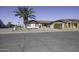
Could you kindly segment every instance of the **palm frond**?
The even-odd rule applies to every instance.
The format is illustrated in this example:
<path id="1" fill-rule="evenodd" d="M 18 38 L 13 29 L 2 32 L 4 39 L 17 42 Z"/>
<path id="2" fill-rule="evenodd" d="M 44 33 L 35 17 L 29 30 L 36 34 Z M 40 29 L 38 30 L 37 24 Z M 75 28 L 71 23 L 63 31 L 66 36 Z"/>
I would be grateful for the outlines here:
<path id="1" fill-rule="evenodd" d="M 25 7 L 18 7 L 16 10 L 15 12 L 14 10 L 15 16 L 19 16 L 19 18 L 23 18 L 24 22 L 25 25 L 25 21 L 27 23 L 28 22 L 28 18 L 35 19 L 36 16 L 34 15 L 35 11 L 34 13 L 33 8 Z"/>
<path id="2" fill-rule="evenodd" d="M 37 17 L 34 15 L 29 15 L 28 17 L 32 19 L 35 19 Z"/>

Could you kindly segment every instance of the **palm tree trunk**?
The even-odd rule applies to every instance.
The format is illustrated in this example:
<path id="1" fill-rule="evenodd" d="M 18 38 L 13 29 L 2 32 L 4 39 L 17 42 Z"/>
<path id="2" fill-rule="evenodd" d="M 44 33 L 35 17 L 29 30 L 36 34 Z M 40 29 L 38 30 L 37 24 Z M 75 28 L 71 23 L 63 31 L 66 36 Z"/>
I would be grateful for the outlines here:
<path id="1" fill-rule="evenodd" d="M 24 24 L 25 26 L 23 27 L 27 28 L 28 20 L 28 18 L 26 17 L 22 18 L 24 19 Z"/>

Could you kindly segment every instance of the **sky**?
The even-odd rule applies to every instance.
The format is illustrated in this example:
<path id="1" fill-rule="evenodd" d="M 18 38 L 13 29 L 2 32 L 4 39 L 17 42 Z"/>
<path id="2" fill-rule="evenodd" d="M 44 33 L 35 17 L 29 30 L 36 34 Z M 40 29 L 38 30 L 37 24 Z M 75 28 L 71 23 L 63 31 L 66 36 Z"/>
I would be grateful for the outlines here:
<path id="1" fill-rule="evenodd" d="M 36 20 L 51 20 L 52 21 L 62 19 L 78 19 L 79 17 L 79 6 L 29 6 L 31 9 L 32 7 L 35 12 L 34 16 L 35 15 L 36 16 Z M 0 6 L 0 18 L 4 23 L 5 24 L 9 23 L 7 22 L 12 22 L 14 24 L 21 24 L 22 26 L 23 22 L 22 18 L 16 17 L 15 16 L 14 10 L 15 12 L 18 6 Z"/>

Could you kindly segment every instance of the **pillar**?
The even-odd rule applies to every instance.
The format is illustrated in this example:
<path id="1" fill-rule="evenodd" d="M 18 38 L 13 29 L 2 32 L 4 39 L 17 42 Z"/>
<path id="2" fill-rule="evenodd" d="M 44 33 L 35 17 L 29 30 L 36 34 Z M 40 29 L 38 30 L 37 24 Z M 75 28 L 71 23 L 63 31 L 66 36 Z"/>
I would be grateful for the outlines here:
<path id="1" fill-rule="evenodd" d="M 79 23 L 77 23 L 77 28 L 79 28 Z"/>
<path id="2" fill-rule="evenodd" d="M 70 23 L 70 28 L 73 28 L 73 23 Z"/>
<path id="3" fill-rule="evenodd" d="M 64 23 L 62 23 L 62 29 L 64 29 Z"/>
<path id="4" fill-rule="evenodd" d="M 67 22 L 67 28 L 69 28 L 69 24 Z"/>

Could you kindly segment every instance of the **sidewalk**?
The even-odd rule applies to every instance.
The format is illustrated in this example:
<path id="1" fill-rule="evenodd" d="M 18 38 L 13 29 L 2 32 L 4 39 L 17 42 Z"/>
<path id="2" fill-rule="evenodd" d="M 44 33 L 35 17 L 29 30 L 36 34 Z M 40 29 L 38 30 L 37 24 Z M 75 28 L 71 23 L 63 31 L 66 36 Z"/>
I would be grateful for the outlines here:
<path id="1" fill-rule="evenodd" d="M 79 31 L 79 29 L 56 29 L 46 28 L 34 29 L 30 29 L 22 30 L 18 30 L 12 31 L 12 29 L 4 28 L 6 29 L 0 29 L 0 34 L 4 34 L 13 33 L 35 33 L 48 32 L 58 32 L 71 31 Z"/>

